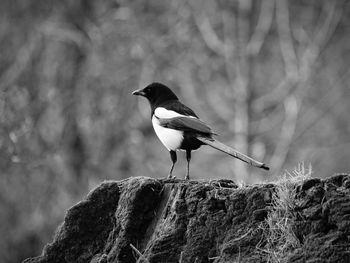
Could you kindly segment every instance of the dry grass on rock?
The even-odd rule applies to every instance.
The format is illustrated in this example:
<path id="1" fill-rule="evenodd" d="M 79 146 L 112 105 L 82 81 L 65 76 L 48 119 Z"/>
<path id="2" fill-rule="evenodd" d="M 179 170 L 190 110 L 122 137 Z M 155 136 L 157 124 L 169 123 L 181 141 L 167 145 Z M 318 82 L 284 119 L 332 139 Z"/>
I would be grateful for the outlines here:
<path id="1" fill-rule="evenodd" d="M 292 173 L 286 172 L 276 183 L 276 189 L 272 196 L 271 206 L 269 207 L 269 211 L 266 219 L 260 226 L 264 234 L 264 242 L 258 245 L 258 250 L 267 256 L 267 262 L 278 263 L 283 261 L 291 250 L 300 247 L 300 242 L 293 230 L 293 224 L 298 215 L 295 211 L 298 201 L 296 197 L 297 193 L 297 186 L 303 183 L 305 180 L 310 179 L 312 171 L 311 165 L 306 169 L 303 164 L 300 164 Z"/>

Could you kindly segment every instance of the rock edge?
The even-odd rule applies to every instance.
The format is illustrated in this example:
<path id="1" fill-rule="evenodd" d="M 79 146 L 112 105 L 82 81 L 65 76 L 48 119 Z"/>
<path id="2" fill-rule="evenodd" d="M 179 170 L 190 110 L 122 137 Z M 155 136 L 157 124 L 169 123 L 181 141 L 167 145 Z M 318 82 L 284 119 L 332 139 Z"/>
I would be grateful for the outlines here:
<path id="1" fill-rule="evenodd" d="M 267 239 L 260 226 L 268 215 L 275 184 L 256 185 L 239 188 L 233 181 L 227 180 L 203 181 L 189 181 L 140 177 L 134 177 L 119 181 L 106 181 L 89 193 L 85 199 L 68 210 L 63 223 L 59 226 L 52 243 L 46 244 L 41 256 L 24 260 L 23 263 L 88 262 L 93 263 L 126 262 L 148 262 L 152 263 L 171 262 L 213 262 L 217 263 L 230 262 L 266 262 L 269 256 L 262 250 Z M 297 185 L 298 206 L 295 211 L 299 216 L 293 222 L 293 230 L 301 245 L 292 249 L 285 255 L 284 262 L 350 262 L 350 174 L 339 174 L 324 180 L 315 178 L 307 180 Z M 130 247 L 131 243 L 144 256 L 142 257 Z"/>

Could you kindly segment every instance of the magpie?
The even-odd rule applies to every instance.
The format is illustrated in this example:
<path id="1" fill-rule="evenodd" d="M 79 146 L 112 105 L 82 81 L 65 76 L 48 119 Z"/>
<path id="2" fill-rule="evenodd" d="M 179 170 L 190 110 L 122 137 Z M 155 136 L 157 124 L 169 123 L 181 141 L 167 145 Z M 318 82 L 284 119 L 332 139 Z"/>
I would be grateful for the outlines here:
<path id="1" fill-rule="evenodd" d="M 148 99 L 151 109 L 151 118 L 153 127 L 157 136 L 170 153 L 172 163 L 168 177 L 172 179 L 172 174 L 177 158 L 176 150 L 182 150 L 186 151 L 187 167 L 187 173 L 185 179 L 189 180 L 189 169 L 191 157 L 191 151 L 196 150 L 203 145 L 207 145 L 225 153 L 258 168 L 269 170 L 269 168 L 266 164 L 259 162 L 216 140 L 213 136 L 216 135 L 208 125 L 199 119 L 192 109 L 181 103 L 178 98 L 170 88 L 160 83 L 153 83 L 142 89 L 136 90 L 131 94 L 142 96 Z"/>

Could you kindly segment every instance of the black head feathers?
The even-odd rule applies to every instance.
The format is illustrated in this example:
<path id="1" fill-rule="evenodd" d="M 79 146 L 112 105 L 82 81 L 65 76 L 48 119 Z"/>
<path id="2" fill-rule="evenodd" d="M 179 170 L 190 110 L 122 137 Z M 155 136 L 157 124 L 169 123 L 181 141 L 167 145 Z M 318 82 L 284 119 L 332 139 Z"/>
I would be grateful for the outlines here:
<path id="1" fill-rule="evenodd" d="M 164 85 L 160 83 L 155 82 L 155 83 L 150 84 L 143 89 L 137 90 L 132 93 L 134 95 L 138 95 L 146 97 L 150 103 L 152 108 L 153 107 L 166 101 L 174 100 L 178 100 L 178 97 L 173 93 L 171 89 Z"/>

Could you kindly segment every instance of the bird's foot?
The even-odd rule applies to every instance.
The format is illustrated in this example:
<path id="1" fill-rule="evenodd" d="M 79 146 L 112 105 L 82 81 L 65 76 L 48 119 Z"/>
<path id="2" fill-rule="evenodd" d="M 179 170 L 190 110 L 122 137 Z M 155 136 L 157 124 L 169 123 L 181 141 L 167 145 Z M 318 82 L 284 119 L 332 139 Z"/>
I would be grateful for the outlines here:
<path id="1" fill-rule="evenodd" d="M 176 177 L 171 174 L 169 174 L 168 177 L 168 179 L 175 179 Z"/>
<path id="2" fill-rule="evenodd" d="M 189 180 L 190 178 L 189 179 L 189 175 L 188 173 L 185 177 L 185 180 Z"/>

